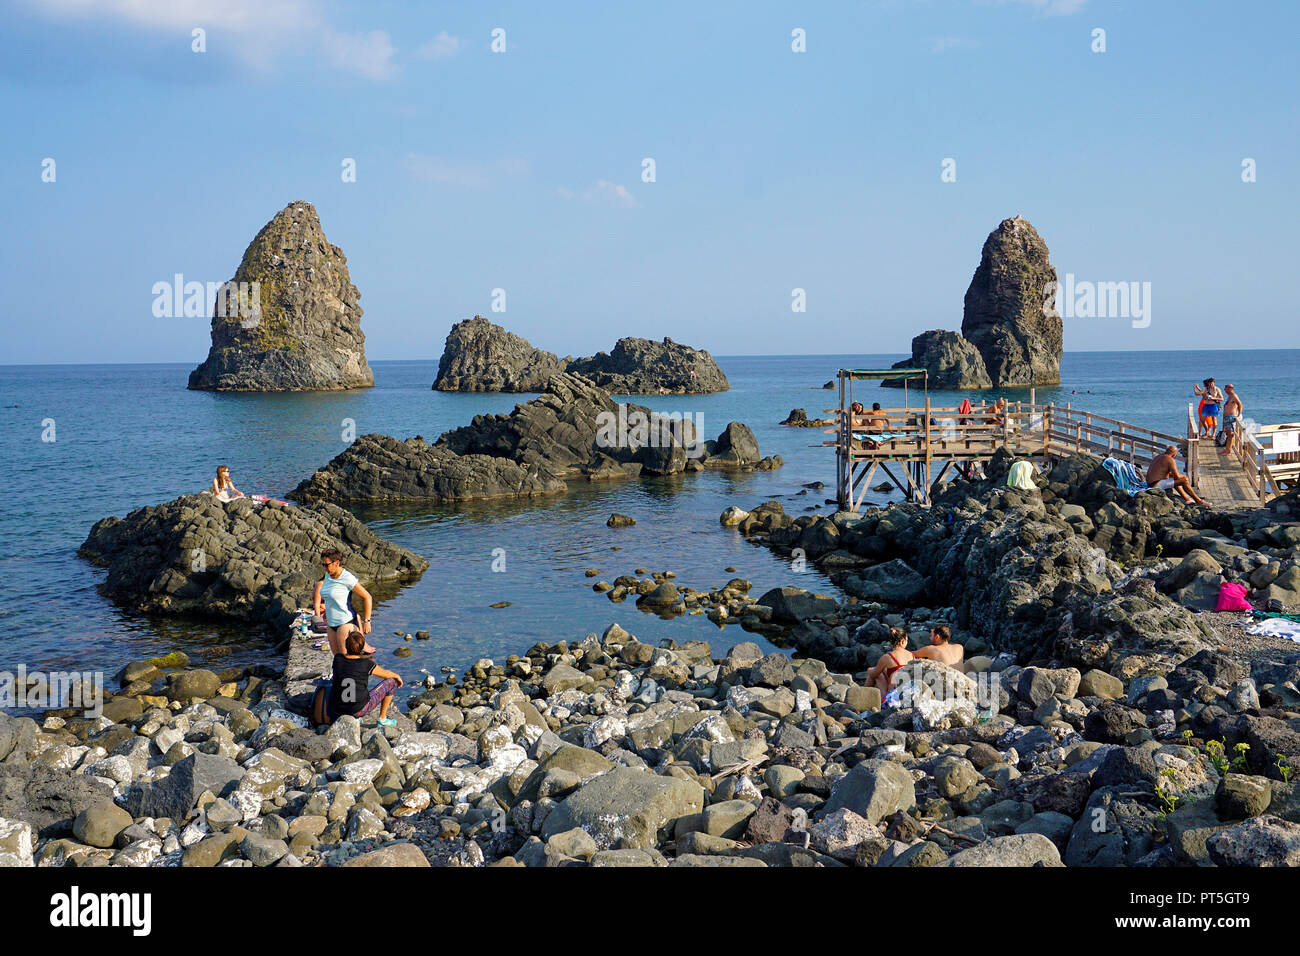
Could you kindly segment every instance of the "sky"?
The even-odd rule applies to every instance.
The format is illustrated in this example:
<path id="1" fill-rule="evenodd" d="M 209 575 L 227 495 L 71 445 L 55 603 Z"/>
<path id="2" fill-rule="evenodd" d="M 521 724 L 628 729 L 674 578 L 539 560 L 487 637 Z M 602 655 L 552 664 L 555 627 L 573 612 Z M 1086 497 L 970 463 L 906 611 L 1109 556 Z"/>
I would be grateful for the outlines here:
<path id="1" fill-rule="evenodd" d="M 1158 0 L 881 0 L 862 2 L 451 3 L 306 0 L 0 0 L 0 364 L 202 362 L 209 344 L 209 318 L 155 316 L 155 283 L 230 279 L 253 235 L 291 200 L 312 201 L 360 291 L 369 359 L 438 359 L 451 324 L 478 312 L 560 356 L 608 350 L 619 336 L 667 337 L 720 354 L 904 353 L 917 332 L 960 328 L 963 298 L 986 236 L 1007 216 L 1024 215 L 1042 234 L 1062 281 L 1135 284 L 1129 309 L 1076 307 L 1064 318 L 1066 350 L 1300 347 L 1300 313 L 1294 295 L 1300 147 L 1294 43 L 1300 28 L 1300 3 Z"/>

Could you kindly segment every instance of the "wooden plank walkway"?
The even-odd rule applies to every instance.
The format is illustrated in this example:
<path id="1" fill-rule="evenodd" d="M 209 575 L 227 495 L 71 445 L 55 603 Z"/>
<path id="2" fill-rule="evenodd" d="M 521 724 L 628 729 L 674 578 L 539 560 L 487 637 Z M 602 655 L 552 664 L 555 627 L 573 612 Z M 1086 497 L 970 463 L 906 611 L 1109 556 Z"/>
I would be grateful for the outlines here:
<path id="1" fill-rule="evenodd" d="M 1217 510 L 1237 510 L 1260 508 L 1261 503 L 1242 465 L 1235 456 L 1221 456 L 1212 441 L 1202 442 L 1198 452 L 1197 493 Z"/>

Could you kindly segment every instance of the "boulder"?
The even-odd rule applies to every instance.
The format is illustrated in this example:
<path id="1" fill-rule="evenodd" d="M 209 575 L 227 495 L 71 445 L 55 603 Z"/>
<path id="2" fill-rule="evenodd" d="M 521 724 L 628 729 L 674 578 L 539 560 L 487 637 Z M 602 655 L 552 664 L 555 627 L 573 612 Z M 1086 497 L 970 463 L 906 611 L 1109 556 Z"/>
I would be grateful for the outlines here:
<path id="1" fill-rule="evenodd" d="M 846 592 L 864 601 L 876 601 L 889 604 L 906 606 L 921 600 L 927 592 L 927 580 L 901 559 L 895 559 L 888 562 L 865 569 L 857 575 L 846 578 L 843 585 Z"/>
<path id="2" fill-rule="evenodd" d="M 132 817 L 165 817 L 178 821 L 187 819 L 203 791 L 209 791 L 215 796 L 224 796 L 233 790 L 244 775 L 244 770 L 229 758 L 201 752 L 196 752 L 176 763 L 166 777 L 155 782 L 133 785 L 128 792 L 124 807 Z"/>
<path id="3" fill-rule="evenodd" d="M 928 372 L 929 388 L 949 390 L 984 389 L 993 387 L 983 358 L 976 346 L 955 331 L 932 330 L 913 337 L 911 358 L 894 364 L 893 368 L 925 368 Z M 902 388 L 904 383 L 901 379 L 882 379 L 881 386 Z"/>
<path id="4" fill-rule="evenodd" d="M 1218 832 L 1208 839 L 1207 844 L 1210 858 L 1218 866 L 1258 867 L 1300 867 L 1300 825 L 1271 815 L 1256 817 Z"/>
<path id="5" fill-rule="evenodd" d="M 702 812 L 704 805 L 704 789 L 692 781 L 627 767 L 617 767 L 591 779 L 557 805 L 546 818 L 541 834 L 543 840 L 576 827 L 584 829 L 602 849 L 633 848 L 650 849 L 667 836 L 679 817 Z"/>
<path id="6" fill-rule="evenodd" d="M 960 851 L 937 865 L 949 867 L 1063 867 L 1058 846 L 1044 834 L 1034 832 L 996 837 L 985 843 Z"/>
<path id="7" fill-rule="evenodd" d="M 837 779 L 831 788 L 829 797 L 823 809 L 827 815 L 841 809 L 849 810 L 873 824 L 900 810 L 907 810 L 915 805 L 915 786 L 910 773 L 898 764 L 887 760 L 869 759 L 860 762 L 847 773 Z"/>

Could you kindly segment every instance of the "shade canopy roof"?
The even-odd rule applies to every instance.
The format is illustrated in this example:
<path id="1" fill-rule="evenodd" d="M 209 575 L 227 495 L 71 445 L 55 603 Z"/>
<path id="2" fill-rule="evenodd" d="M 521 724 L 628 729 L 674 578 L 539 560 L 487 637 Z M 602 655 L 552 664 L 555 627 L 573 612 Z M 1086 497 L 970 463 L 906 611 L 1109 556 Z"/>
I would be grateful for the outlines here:
<path id="1" fill-rule="evenodd" d="M 889 368 L 887 369 L 840 369 L 840 375 L 853 379 L 910 379 L 920 377 L 928 377 L 928 371 L 923 368 Z"/>

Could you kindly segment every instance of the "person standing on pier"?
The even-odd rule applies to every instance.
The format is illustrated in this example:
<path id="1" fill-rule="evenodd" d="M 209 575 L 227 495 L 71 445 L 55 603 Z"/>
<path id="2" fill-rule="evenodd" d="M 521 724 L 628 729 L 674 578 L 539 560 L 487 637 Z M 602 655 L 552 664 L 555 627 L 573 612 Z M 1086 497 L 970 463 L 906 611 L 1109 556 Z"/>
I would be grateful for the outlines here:
<path id="1" fill-rule="evenodd" d="M 1218 454 L 1226 456 L 1232 452 L 1236 438 L 1236 428 L 1240 425 L 1243 409 L 1243 405 L 1232 384 L 1226 385 L 1227 397 L 1223 405 L 1223 425 L 1226 438 L 1225 448 Z"/>

